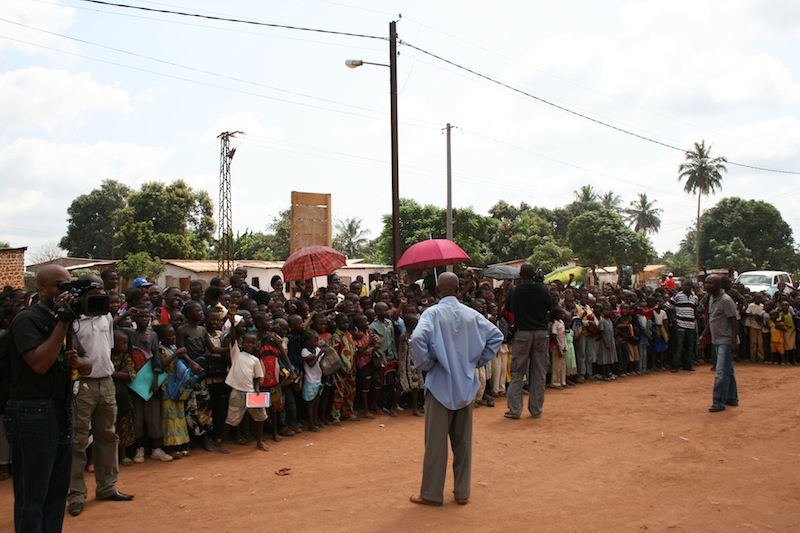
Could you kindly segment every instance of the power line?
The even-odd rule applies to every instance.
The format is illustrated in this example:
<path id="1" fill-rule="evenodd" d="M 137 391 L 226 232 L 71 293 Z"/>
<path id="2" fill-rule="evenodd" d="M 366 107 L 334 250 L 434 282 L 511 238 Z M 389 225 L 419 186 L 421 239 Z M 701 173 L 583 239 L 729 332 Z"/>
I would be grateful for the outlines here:
<path id="1" fill-rule="evenodd" d="M 278 24 L 230 17 L 226 17 L 179 11 L 138 6 L 105 1 L 103 0 L 78 0 L 85 2 L 128 9 L 167 14 L 198 18 L 217 21 L 238 23 L 259 26 L 286 29 L 327 34 L 351 37 L 363 38 L 387 41 L 389 37 L 362 34 L 296 26 Z"/>
<path id="2" fill-rule="evenodd" d="M 630 136 L 686 154 L 687 150 L 655 139 L 606 122 L 569 108 L 515 87 L 465 66 L 416 46 L 406 41 L 398 40 L 401 44 L 489 82 L 583 119 Z M 277 28 L 379 40 L 388 40 L 386 37 L 352 33 L 263 22 L 231 17 L 226 17 L 154 8 L 124 4 L 100 0 L 79 0 L 89 3 L 123 8 L 128 9 L 198 18 L 216 21 L 229 22 Z M 759 171 L 800 176 L 800 172 L 775 169 L 728 161 L 732 165 Z"/>
<path id="3" fill-rule="evenodd" d="M 520 65 L 539 73 L 550 77 L 556 80 L 572 85 L 581 89 L 603 97 L 678 123 L 694 127 L 721 136 L 762 147 L 769 148 L 768 146 L 704 127 L 639 105 L 621 98 L 615 97 L 592 88 L 572 80 L 522 62 L 509 56 L 500 53 L 421 22 L 410 17 L 405 17 L 403 19 L 436 32 L 510 62 L 515 65 Z"/>
<path id="4" fill-rule="evenodd" d="M 544 104 L 581 118 L 630 136 L 686 154 L 687 150 L 631 131 L 611 124 L 579 112 L 530 93 L 484 74 L 409 43 L 401 40 L 402 44 L 419 52 L 439 60 L 458 69 L 465 71 L 475 76 Z M 728 161 L 728 164 L 768 172 L 785 174 L 800 175 L 799 171 L 790 171 L 766 168 Z"/>

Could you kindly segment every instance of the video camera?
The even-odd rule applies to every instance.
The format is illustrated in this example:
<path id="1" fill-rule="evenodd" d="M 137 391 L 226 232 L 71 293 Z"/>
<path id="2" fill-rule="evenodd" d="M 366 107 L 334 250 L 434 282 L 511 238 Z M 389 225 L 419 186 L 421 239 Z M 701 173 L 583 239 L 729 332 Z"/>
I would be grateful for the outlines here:
<path id="1" fill-rule="evenodd" d="M 88 279 L 59 282 L 58 287 L 60 291 L 67 291 L 74 296 L 73 305 L 65 304 L 55 310 L 60 320 L 69 321 L 79 319 L 81 315 L 90 316 L 103 316 L 109 313 L 109 299 L 107 295 L 103 294 L 87 294 L 93 290 L 103 290 L 103 285 Z"/>

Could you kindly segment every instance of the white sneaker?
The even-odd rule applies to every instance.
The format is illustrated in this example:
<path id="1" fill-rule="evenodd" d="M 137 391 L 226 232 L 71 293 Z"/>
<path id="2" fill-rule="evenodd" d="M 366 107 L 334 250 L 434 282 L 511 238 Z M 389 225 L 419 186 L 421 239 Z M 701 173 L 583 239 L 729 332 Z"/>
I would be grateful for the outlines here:
<path id="1" fill-rule="evenodd" d="M 139 464 L 143 463 L 145 459 L 144 456 L 145 451 L 143 447 L 139 447 L 138 449 L 137 447 L 135 454 L 133 458 L 133 462 Z"/>
<path id="2" fill-rule="evenodd" d="M 166 454 L 161 448 L 157 448 L 152 451 L 151 455 L 151 459 L 160 461 L 164 462 L 168 462 L 173 460 L 173 456 Z"/>

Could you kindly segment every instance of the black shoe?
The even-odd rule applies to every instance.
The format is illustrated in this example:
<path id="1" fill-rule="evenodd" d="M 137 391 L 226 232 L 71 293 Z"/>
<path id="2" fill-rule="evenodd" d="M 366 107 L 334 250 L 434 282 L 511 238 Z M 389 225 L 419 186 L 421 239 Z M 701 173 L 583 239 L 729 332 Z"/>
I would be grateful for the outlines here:
<path id="1" fill-rule="evenodd" d="M 712 405 L 709 409 L 709 412 L 720 412 L 725 410 L 725 407 L 713 406 Z"/>
<path id="2" fill-rule="evenodd" d="M 102 499 L 104 500 L 111 501 L 131 501 L 134 497 L 133 495 L 125 494 L 118 491 Z"/>
<path id="3" fill-rule="evenodd" d="M 676 368 L 674 368 L 670 370 L 672 374 L 673 373 L 677 373 L 678 371 L 678 369 Z"/>
<path id="4" fill-rule="evenodd" d="M 83 510 L 83 503 L 81 502 L 71 502 L 68 507 L 68 511 L 71 516 L 77 516 L 81 514 Z"/>
<path id="5" fill-rule="evenodd" d="M 691 367 L 684 367 L 683 370 L 688 371 L 695 371 L 695 368 Z"/>
<path id="6" fill-rule="evenodd" d="M 738 407 L 738 402 L 726 402 L 726 404 L 727 406 Z"/>
<path id="7" fill-rule="evenodd" d="M 519 419 L 520 417 L 521 416 L 514 415 L 512 412 L 508 411 L 509 412 L 504 413 L 504 417 L 512 419 Z"/>

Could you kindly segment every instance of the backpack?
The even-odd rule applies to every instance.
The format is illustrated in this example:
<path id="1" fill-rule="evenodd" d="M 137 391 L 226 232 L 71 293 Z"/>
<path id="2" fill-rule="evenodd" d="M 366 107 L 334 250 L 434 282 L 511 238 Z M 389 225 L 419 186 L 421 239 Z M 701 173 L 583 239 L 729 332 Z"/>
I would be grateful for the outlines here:
<path id="1" fill-rule="evenodd" d="M 270 344 L 265 344 L 260 348 L 259 355 L 264 372 L 264 376 L 261 383 L 261 387 L 274 387 L 279 384 L 281 376 L 279 360 L 280 353 L 276 347 Z"/>
<path id="2" fill-rule="evenodd" d="M 195 385 L 204 375 L 195 375 L 192 371 L 182 360 L 176 359 L 173 373 L 167 383 L 167 393 L 172 401 L 186 401 L 193 390 Z"/>

